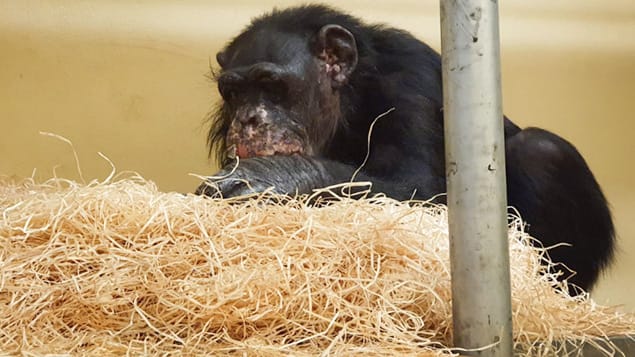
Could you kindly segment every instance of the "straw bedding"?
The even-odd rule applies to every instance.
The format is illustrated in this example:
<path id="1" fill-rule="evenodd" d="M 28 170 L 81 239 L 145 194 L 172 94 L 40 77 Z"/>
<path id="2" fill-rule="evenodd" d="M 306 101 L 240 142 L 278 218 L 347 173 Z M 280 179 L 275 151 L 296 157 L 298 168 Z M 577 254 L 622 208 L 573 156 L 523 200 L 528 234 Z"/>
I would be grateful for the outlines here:
<path id="1" fill-rule="evenodd" d="M 301 198 L 275 203 L 266 197 L 242 203 L 158 191 L 154 184 L 132 174 L 85 184 L 55 178 L 39 184 L 30 179 L 18 182 L 0 180 L 0 353 L 30 355 L 58 354 L 87 355 L 159 354 L 164 355 L 230 354 L 237 355 L 395 355 L 446 356 L 451 354 L 451 301 L 446 214 L 445 208 L 410 205 L 383 198 L 339 201 L 321 208 L 311 207 Z M 612 345 L 594 338 L 634 333 L 634 318 L 609 307 L 598 306 L 586 296 L 573 298 L 554 289 L 555 277 L 543 272 L 544 251 L 533 248 L 518 221 L 509 227 L 513 289 L 514 334 L 516 347 L 532 355 L 553 355 L 555 340 L 596 341 L 611 355 Z"/>

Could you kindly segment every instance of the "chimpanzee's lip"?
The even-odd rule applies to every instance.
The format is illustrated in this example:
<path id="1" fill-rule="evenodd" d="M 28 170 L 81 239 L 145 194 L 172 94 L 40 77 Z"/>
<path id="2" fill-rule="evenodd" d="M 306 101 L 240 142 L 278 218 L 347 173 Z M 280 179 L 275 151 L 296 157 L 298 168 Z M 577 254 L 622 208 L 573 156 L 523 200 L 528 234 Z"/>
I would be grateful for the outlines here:
<path id="1" fill-rule="evenodd" d="M 279 156 L 288 156 L 296 154 L 303 154 L 304 152 L 303 147 L 292 145 L 285 145 L 281 147 L 278 145 L 273 145 L 273 147 L 259 148 L 243 143 L 231 144 L 228 152 L 229 158 L 235 158 L 246 159 L 256 157 Z"/>
<path id="2" fill-rule="evenodd" d="M 235 151 L 235 155 L 243 159 L 251 157 L 249 148 L 245 145 L 241 144 L 239 144 L 234 147 L 236 147 Z"/>
<path id="3" fill-rule="evenodd" d="M 275 151 L 273 155 L 277 156 L 280 155 L 289 156 L 298 154 L 302 154 L 304 153 L 303 150 L 299 149 L 295 150 L 289 151 Z"/>
<path id="4" fill-rule="evenodd" d="M 305 154 L 312 150 L 303 135 L 299 134 L 290 128 L 284 127 L 276 127 L 269 125 L 260 126 L 232 124 L 226 135 L 226 142 L 228 149 L 227 154 L 229 158 L 237 158 L 246 159 L 256 157 L 278 156 L 283 155 Z"/>

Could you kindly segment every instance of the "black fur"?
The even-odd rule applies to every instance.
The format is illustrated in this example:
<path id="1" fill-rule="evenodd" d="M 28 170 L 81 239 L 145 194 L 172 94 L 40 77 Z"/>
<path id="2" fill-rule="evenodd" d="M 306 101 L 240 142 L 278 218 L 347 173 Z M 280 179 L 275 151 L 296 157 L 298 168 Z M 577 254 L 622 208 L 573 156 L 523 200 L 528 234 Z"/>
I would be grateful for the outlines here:
<path id="1" fill-rule="evenodd" d="M 248 180 L 253 184 L 248 188 L 237 180 L 220 182 L 221 193 L 228 196 L 263 190 L 271 186 L 279 193 L 307 193 L 316 188 L 349 181 L 353 173 L 362 163 L 367 153 L 367 138 L 372 121 L 391 108 L 396 109 L 377 121 L 372 134 L 369 160 L 355 179 L 373 181 L 372 192 L 382 192 L 397 199 L 427 199 L 445 191 L 441 64 L 440 56 L 428 46 L 406 32 L 381 25 L 368 25 L 353 17 L 323 6 L 303 6 L 282 10 L 277 10 L 256 19 L 217 56 L 222 65 L 219 77 L 264 62 L 281 64 L 298 63 L 306 69 L 306 78 L 323 78 L 312 72 L 310 64 L 320 61 L 316 49 L 316 34 L 326 25 L 335 24 L 347 29 L 355 39 L 358 62 L 344 85 L 334 90 L 336 98 L 326 102 L 315 96 L 320 84 L 305 80 L 305 88 L 294 96 L 294 103 L 304 107 L 284 112 L 284 103 L 273 107 L 276 113 L 286 113 L 294 124 L 305 128 L 307 138 L 311 138 L 311 153 L 245 158 L 230 178 Z M 563 242 L 571 245 L 558 247 L 550 251 L 551 256 L 577 272 L 570 282 L 585 289 L 591 288 L 601 271 L 611 260 L 614 247 L 614 229 L 607 203 L 599 186 L 585 162 L 573 145 L 552 133 L 537 128 L 521 129 L 505 118 L 506 151 L 509 205 L 517 208 L 529 225 L 529 232 L 547 247 Z M 226 136 L 236 112 L 235 106 L 224 100 L 214 118 L 209 137 L 210 150 L 226 168 L 218 175 L 227 175 L 232 169 L 227 153 Z M 212 194 L 213 190 L 203 183 L 197 193 Z M 292 72 L 297 71 L 296 65 L 284 65 Z"/>

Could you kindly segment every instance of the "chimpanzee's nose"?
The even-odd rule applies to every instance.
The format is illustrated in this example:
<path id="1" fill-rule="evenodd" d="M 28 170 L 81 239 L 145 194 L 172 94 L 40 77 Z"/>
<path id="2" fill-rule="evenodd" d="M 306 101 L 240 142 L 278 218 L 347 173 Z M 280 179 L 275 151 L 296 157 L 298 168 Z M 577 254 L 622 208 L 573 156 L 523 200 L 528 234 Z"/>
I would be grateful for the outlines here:
<path id="1" fill-rule="evenodd" d="M 243 126 L 252 126 L 257 127 L 263 124 L 267 121 L 267 112 L 263 105 L 257 107 L 248 109 L 238 115 L 238 119 Z"/>

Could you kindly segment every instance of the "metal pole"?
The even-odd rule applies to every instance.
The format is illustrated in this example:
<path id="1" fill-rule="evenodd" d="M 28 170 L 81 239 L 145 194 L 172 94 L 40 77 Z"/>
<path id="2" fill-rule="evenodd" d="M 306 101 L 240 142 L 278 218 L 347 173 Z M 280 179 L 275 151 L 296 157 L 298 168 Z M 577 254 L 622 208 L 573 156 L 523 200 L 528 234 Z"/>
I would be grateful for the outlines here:
<path id="1" fill-rule="evenodd" d="M 446 154 L 453 309 L 454 341 L 455 347 L 470 349 L 467 355 L 508 357 L 513 355 L 509 264 L 507 224 L 503 123 L 501 104 L 498 11 L 497 0 L 441 0 L 441 24 Z"/>

